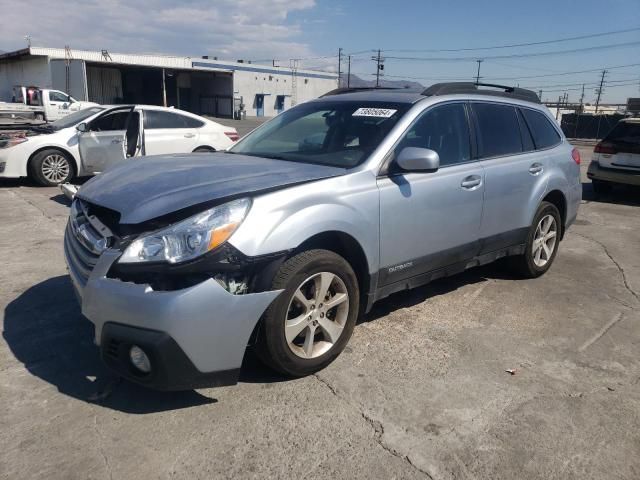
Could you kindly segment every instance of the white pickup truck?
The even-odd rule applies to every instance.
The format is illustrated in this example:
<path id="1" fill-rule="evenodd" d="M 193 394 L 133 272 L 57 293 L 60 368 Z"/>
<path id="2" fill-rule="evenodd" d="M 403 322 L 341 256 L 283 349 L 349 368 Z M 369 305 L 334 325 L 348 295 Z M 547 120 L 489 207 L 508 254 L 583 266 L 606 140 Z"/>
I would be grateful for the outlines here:
<path id="1" fill-rule="evenodd" d="M 0 125 L 10 125 L 32 123 L 51 122 L 59 119 L 71 113 L 97 104 L 93 102 L 78 101 L 66 93 L 57 90 L 43 89 L 36 87 L 14 86 L 13 91 L 13 98 L 11 102 L 0 102 Z"/>

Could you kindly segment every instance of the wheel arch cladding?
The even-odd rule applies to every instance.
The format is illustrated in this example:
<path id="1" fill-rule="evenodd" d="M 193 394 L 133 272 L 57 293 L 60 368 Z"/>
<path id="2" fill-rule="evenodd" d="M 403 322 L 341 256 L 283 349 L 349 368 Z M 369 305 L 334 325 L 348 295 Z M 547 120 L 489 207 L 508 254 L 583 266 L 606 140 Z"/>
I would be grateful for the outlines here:
<path id="1" fill-rule="evenodd" d="M 310 249 L 322 249 L 331 251 L 343 257 L 352 267 L 356 275 L 362 294 L 366 294 L 371 289 L 371 277 L 369 271 L 367 258 L 363 248 L 360 244 L 353 236 L 341 231 L 328 231 L 313 235 L 302 243 L 292 252 L 291 256 Z"/>
<path id="2" fill-rule="evenodd" d="M 61 147 L 57 146 L 44 146 L 39 148 L 30 155 L 27 164 L 27 173 L 28 175 L 31 171 L 35 157 L 40 153 L 47 150 L 55 150 L 59 152 L 65 156 L 70 162 L 71 167 L 73 168 L 73 172 L 74 176 L 78 174 L 79 170 L 79 166 L 75 157 L 67 150 Z"/>
<path id="3" fill-rule="evenodd" d="M 553 190 L 546 194 L 543 200 L 552 204 L 556 206 L 560 213 L 561 219 L 561 234 L 560 238 L 562 239 L 564 235 L 566 218 L 567 208 L 567 202 L 565 197 L 563 193 L 559 190 Z"/>

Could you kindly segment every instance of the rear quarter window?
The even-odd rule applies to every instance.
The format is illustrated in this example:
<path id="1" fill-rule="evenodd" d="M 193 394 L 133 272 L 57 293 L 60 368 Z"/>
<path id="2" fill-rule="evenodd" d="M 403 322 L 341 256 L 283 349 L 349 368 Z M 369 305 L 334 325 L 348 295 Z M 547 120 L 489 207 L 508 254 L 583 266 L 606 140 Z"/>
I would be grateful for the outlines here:
<path id="1" fill-rule="evenodd" d="M 551 123 L 547 116 L 540 112 L 524 108 L 519 111 L 521 111 L 527 123 L 535 144 L 536 149 L 542 149 L 554 146 L 560 143 L 561 138 L 554 126 Z"/>
<path id="2" fill-rule="evenodd" d="M 516 111 L 515 107 L 508 105 L 485 103 L 472 103 L 472 108 L 474 112 L 478 128 L 478 143 L 480 158 L 485 158 L 520 153 L 523 151 L 521 135 Z"/>

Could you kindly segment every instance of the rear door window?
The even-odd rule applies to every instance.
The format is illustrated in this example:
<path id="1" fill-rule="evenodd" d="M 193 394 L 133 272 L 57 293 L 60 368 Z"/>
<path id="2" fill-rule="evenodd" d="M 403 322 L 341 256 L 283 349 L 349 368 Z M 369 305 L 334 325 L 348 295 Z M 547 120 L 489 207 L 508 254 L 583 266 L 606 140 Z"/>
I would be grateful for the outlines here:
<path id="1" fill-rule="evenodd" d="M 204 123 L 190 117 L 176 113 L 157 110 L 146 110 L 144 117 L 145 129 L 170 129 L 193 128 L 203 127 Z"/>
<path id="2" fill-rule="evenodd" d="M 519 125 L 515 107 L 508 105 L 485 103 L 479 103 L 473 102 L 472 107 L 476 118 L 478 134 L 478 145 L 480 158 L 485 158 L 520 153 L 523 151 L 523 147 Z"/>
<path id="3" fill-rule="evenodd" d="M 551 123 L 551 122 L 543 113 L 525 108 L 521 108 L 520 110 L 526 121 L 532 134 L 536 149 L 542 149 L 554 146 L 560 143 L 561 138 L 557 131 Z"/>

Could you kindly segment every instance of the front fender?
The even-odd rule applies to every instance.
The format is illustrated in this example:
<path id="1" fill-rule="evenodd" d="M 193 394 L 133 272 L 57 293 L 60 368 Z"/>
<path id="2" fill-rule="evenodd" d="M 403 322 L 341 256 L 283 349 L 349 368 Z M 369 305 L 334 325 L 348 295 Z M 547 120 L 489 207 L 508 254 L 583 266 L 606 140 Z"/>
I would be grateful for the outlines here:
<path id="1" fill-rule="evenodd" d="M 255 198 L 250 213 L 241 226 L 232 236 L 230 243 L 245 254 L 253 256 L 294 249 L 311 237 L 320 233 L 336 231 L 350 235 L 360 243 L 366 256 L 370 273 L 377 271 L 379 260 L 379 198 L 374 175 L 365 171 L 301 185 L 275 192 Z"/>

